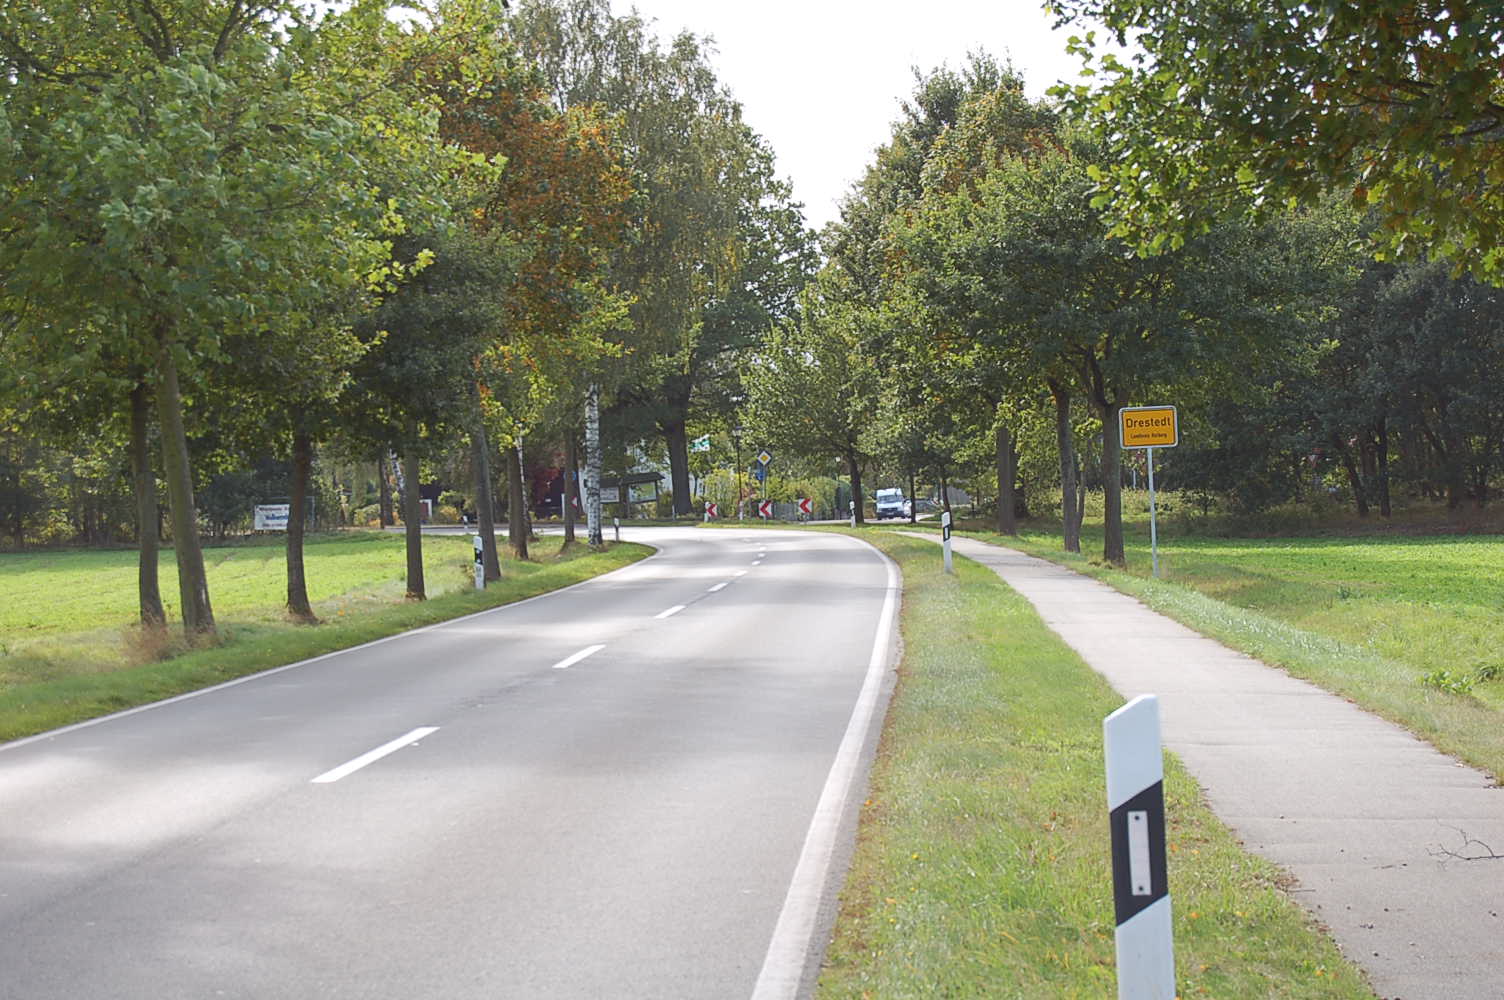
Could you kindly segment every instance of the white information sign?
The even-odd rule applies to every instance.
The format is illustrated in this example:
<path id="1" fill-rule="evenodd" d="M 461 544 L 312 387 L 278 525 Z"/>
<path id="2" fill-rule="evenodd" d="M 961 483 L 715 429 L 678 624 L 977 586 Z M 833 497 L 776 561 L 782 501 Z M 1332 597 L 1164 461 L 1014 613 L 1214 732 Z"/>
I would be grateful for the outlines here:
<path id="1" fill-rule="evenodd" d="M 290 504 L 272 504 L 270 505 L 256 505 L 253 510 L 253 529 L 257 531 L 287 531 L 290 508 Z"/>

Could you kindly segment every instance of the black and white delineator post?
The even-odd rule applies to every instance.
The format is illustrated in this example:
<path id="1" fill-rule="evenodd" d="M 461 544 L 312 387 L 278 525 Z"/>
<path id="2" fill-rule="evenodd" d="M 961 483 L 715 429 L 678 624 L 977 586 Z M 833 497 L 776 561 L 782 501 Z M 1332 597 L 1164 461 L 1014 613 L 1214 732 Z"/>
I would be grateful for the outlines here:
<path id="1" fill-rule="evenodd" d="M 952 530 L 952 515 L 950 511 L 944 511 L 941 516 L 943 559 L 944 573 L 953 574 L 953 566 L 951 536 Z"/>
<path id="2" fill-rule="evenodd" d="M 614 534 L 615 534 L 614 540 L 620 543 L 620 517 L 613 517 Z"/>
<path id="3" fill-rule="evenodd" d="M 1154 695 L 1141 695 L 1104 719 L 1104 742 L 1112 850 L 1113 890 L 1116 918 L 1116 952 L 1119 1000 L 1175 1000 L 1175 985 L 1170 897 L 1168 891 L 1159 702 Z"/>
<path id="4" fill-rule="evenodd" d="M 482 536 L 478 534 L 473 536 L 474 562 L 474 573 L 475 589 L 484 590 L 485 584 L 484 549 Z"/>

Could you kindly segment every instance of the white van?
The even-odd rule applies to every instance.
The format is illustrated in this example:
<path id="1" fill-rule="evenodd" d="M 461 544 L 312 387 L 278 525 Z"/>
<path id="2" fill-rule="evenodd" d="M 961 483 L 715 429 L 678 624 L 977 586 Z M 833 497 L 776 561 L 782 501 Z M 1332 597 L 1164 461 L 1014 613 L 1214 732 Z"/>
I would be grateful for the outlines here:
<path id="1" fill-rule="evenodd" d="M 890 518 L 906 518 L 910 509 L 901 489 L 878 489 L 874 494 L 876 518 L 880 520 Z"/>

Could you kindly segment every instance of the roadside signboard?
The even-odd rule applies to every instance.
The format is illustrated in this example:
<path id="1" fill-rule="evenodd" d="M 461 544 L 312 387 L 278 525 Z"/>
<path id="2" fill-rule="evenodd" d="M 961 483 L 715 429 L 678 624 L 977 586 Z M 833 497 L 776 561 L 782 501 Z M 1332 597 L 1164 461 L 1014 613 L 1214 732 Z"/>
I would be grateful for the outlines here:
<path id="1" fill-rule="evenodd" d="M 1178 446 L 1178 414 L 1175 406 L 1149 406 L 1145 407 L 1125 407 L 1119 411 L 1122 448 L 1135 449 L 1166 447 Z"/>
<path id="2" fill-rule="evenodd" d="M 798 508 L 801 513 L 807 515 L 812 515 L 813 511 L 813 502 L 811 498 L 800 498 L 798 501 Z"/>
<path id="3" fill-rule="evenodd" d="M 714 519 L 719 517 L 718 506 L 715 502 L 706 503 L 705 512 L 706 518 L 707 520 Z"/>
<path id="4" fill-rule="evenodd" d="M 1123 448 L 1144 449 L 1146 453 L 1150 513 L 1152 569 L 1155 579 L 1159 576 L 1157 537 L 1157 519 L 1153 455 L 1156 447 L 1174 447 L 1178 445 L 1178 419 L 1176 406 L 1148 406 L 1144 407 L 1125 407 L 1119 411 L 1120 427 L 1120 440 Z"/>
<path id="5" fill-rule="evenodd" d="M 763 500 L 758 502 L 758 510 L 759 516 L 766 519 L 770 519 L 773 514 L 774 501 L 770 500 Z"/>
<path id="6" fill-rule="evenodd" d="M 765 467 L 770 464 L 773 459 L 772 453 L 766 449 L 762 449 L 756 457 L 757 464 Z"/>
<path id="7" fill-rule="evenodd" d="M 707 434 L 692 441 L 688 450 L 691 452 L 708 452 L 711 450 L 710 435 Z"/>
<path id="8" fill-rule="evenodd" d="M 267 505 L 255 505 L 253 509 L 253 530 L 260 531 L 286 531 L 288 526 L 290 504 L 271 504 Z"/>

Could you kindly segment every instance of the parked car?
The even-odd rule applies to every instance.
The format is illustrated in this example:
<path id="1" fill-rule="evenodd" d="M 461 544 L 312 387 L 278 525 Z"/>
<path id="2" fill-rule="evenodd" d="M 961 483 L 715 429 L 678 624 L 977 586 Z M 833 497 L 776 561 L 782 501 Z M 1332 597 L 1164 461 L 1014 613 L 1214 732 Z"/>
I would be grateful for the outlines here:
<path id="1" fill-rule="evenodd" d="M 904 497 L 901 489 L 879 489 L 874 494 L 876 518 L 880 520 L 890 518 L 908 518 L 911 509 L 910 501 Z"/>

